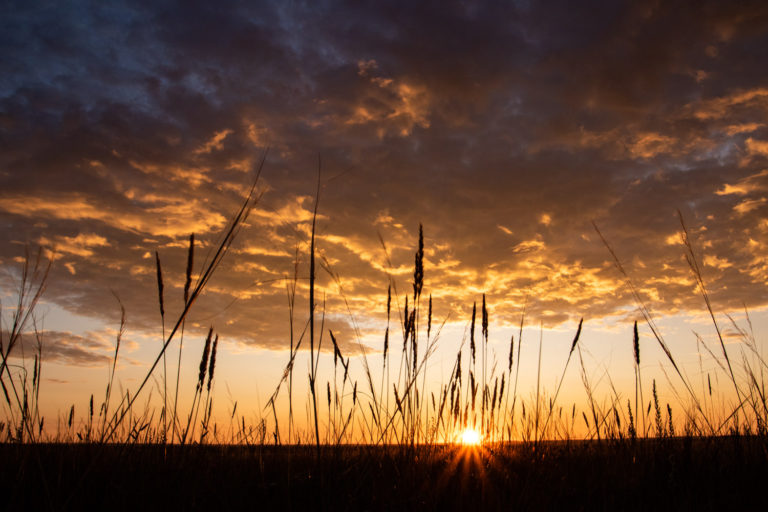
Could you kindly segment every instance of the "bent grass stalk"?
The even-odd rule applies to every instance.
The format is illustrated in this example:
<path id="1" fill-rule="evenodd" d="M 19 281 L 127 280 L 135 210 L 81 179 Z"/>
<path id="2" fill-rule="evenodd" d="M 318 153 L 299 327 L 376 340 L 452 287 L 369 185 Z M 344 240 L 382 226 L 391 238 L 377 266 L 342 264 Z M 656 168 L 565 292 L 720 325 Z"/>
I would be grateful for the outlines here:
<path id="1" fill-rule="evenodd" d="M 321 162 L 318 156 L 318 174 L 314 208 L 312 220 L 310 251 L 309 301 L 309 322 L 310 344 L 310 372 L 309 377 L 314 419 L 315 438 L 318 458 L 320 454 L 320 443 L 315 380 L 316 374 L 314 343 L 314 318 L 315 304 L 314 299 L 315 277 L 315 241 L 316 223 L 319 199 L 321 171 Z"/>
<path id="2" fill-rule="evenodd" d="M 179 343 L 176 382 L 174 397 L 173 426 L 172 439 L 176 440 L 176 436 L 180 434 L 178 420 L 178 392 L 180 384 L 180 374 L 186 317 L 182 322 Z M 195 237 L 193 232 L 189 238 L 189 245 L 187 257 L 187 263 L 185 273 L 185 281 L 183 295 L 184 304 L 187 305 L 189 301 L 189 294 L 194 264 L 194 253 Z"/>
<path id="3" fill-rule="evenodd" d="M 742 395 L 732 368 L 729 356 L 724 343 L 721 330 L 714 314 L 710 299 L 703 278 L 701 269 L 698 263 L 690 237 L 681 212 L 677 210 L 682 230 L 681 235 L 681 240 L 686 252 L 686 260 L 695 279 L 698 287 L 705 302 L 706 308 L 713 323 L 728 369 L 728 371 L 736 392 L 737 398 L 741 401 Z"/>
<path id="4" fill-rule="evenodd" d="M 583 322 L 583 318 L 581 318 L 566 361 L 562 374 L 560 378 L 554 395 L 551 401 L 547 416 L 542 432 L 546 432 L 546 429 L 552 414 L 553 409 L 555 406 L 558 395 L 565 377 L 566 372 L 573 353 L 579 340 L 581 334 Z"/>
<path id="5" fill-rule="evenodd" d="M 655 338 L 683 383 L 697 409 L 702 416 L 708 427 L 712 433 L 717 433 L 704 411 L 697 396 L 675 361 L 668 346 L 664 340 L 656 323 L 641 297 L 636 287 L 621 263 L 617 255 L 595 223 L 591 222 L 594 228 L 601 240 L 608 250 L 612 257 L 614 264 L 619 272 L 623 276 L 637 306 Z"/>
<path id="6" fill-rule="evenodd" d="M 213 256 L 198 279 L 189 299 L 162 347 L 134 394 L 128 401 L 127 406 L 122 412 L 115 414 L 108 424 L 107 434 L 103 437 L 106 442 L 110 440 L 124 419 L 127 411 L 131 410 L 134 403 L 148 382 L 161 359 L 187 315 L 190 309 L 205 287 L 226 254 L 260 196 L 256 195 L 256 188 L 266 157 L 265 153 L 258 166 L 255 178 L 239 209 L 230 221 Z"/>

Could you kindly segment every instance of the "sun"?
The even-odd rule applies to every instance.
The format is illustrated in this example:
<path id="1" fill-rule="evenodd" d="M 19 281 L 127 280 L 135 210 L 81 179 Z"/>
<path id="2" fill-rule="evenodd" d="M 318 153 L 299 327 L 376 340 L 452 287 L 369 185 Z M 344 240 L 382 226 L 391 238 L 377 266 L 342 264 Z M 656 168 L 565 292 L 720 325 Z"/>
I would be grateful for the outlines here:
<path id="1" fill-rule="evenodd" d="M 460 438 L 460 444 L 467 446 L 476 446 L 480 444 L 481 440 L 481 436 L 478 431 L 473 429 L 467 428 L 461 433 Z"/>

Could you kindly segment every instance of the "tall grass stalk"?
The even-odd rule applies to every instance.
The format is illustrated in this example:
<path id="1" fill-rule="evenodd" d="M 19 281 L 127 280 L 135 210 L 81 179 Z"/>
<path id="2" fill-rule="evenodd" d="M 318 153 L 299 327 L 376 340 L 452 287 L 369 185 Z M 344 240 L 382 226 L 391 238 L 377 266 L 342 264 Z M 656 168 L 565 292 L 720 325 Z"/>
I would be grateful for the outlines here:
<path id="1" fill-rule="evenodd" d="M 315 242 L 316 222 L 319 202 L 321 170 L 321 163 L 318 157 L 318 170 L 317 185 L 313 212 L 311 232 L 310 251 L 309 299 L 309 324 L 310 346 L 310 372 L 309 377 L 313 411 L 315 436 L 315 440 L 317 451 L 318 458 L 320 454 L 320 443 L 316 391 L 316 384 L 314 338 L 314 323 L 315 303 L 314 299 L 315 277 Z"/>
<path id="2" fill-rule="evenodd" d="M 551 400 L 545 423 L 542 432 L 546 432 L 547 425 L 548 425 L 560 391 L 570 360 L 579 340 L 581 334 L 583 322 L 583 318 L 581 318 L 577 328 L 577 330 L 571 345 L 567 359 L 560 378 L 554 395 Z"/>
<path id="3" fill-rule="evenodd" d="M 742 394 L 733 371 L 729 356 L 724 343 L 721 330 L 714 314 L 712 306 L 703 278 L 702 272 L 697 260 L 691 240 L 682 213 L 678 210 L 678 214 L 682 230 L 681 235 L 681 240 L 686 252 L 686 260 L 695 279 L 701 294 L 705 302 L 706 307 L 714 326 L 728 370 L 729 374 L 738 398 L 741 402 Z"/>
<path id="4" fill-rule="evenodd" d="M 112 293 L 118 302 L 121 311 L 119 328 L 116 336 L 115 351 L 112 360 L 112 365 L 110 370 L 109 379 L 105 394 L 105 399 L 100 410 L 100 416 L 103 412 L 103 421 L 101 431 L 101 442 L 104 442 L 107 432 L 107 421 L 112 392 L 114 384 L 114 380 L 119 353 L 122 338 L 125 332 L 126 318 L 126 311 L 124 306 L 115 292 Z"/>
<path id="5" fill-rule="evenodd" d="M 13 408 L 5 382 L 6 375 L 12 391 L 19 416 L 18 437 L 23 440 L 25 430 L 31 441 L 35 438 L 34 429 L 32 425 L 25 393 L 20 396 L 8 365 L 8 359 L 16 346 L 21 344 L 21 338 L 27 327 L 34 317 L 34 311 L 45 290 L 54 255 L 48 261 L 43 263 L 42 248 L 38 250 L 33 260 L 25 247 L 25 255 L 16 300 L 16 307 L 12 317 L 11 327 L 4 340 L 2 333 L 3 329 L 0 324 L 0 381 L 7 403 L 13 415 Z"/>
<path id="6" fill-rule="evenodd" d="M 617 255 L 595 223 L 591 223 L 603 243 L 611 255 L 615 266 L 620 273 L 624 278 L 627 285 L 639 310 L 650 329 L 653 335 L 685 387 L 696 408 L 699 412 L 713 434 L 716 431 L 704 411 L 696 394 L 678 366 L 656 323 L 641 297 L 636 287 L 621 263 Z"/>
<path id="7" fill-rule="evenodd" d="M 520 325 L 518 335 L 518 345 L 517 360 L 515 372 L 515 381 L 512 396 L 513 394 L 511 410 L 509 437 L 511 441 L 512 431 L 514 427 L 515 408 L 517 400 L 517 391 L 518 387 L 522 341 L 522 337 L 525 320 L 528 296 L 526 294 L 521 315 Z"/>
<path id="8" fill-rule="evenodd" d="M 540 323 L 540 331 L 539 350 L 537 370 L 536 393 L 535 416 L 534 439 L 535 443 L 538 443 L 539 437 L 539 432 L 538 428 L 539 424 L 540 398 L 540 388 L 541 366 L 542 357 L 543 337 L 543 323 Z"/>
<path id="9" fill-rule="evenodd" d="M 158 251 L 155 251 L 156 261 L 156 267 L 159 307 L 161 320 L 162 338 L 161 340 L 164 345 L 165 337 L 165 320 L 164 297 L 164 287 L 161 263 Z M 161 414 L 163 423 L 163 442 L 165 442 L 167 435 L 167 371 L 166 354 L 164 350 L 162 355 L 163 365 L 163 373 L 162 377 L 163 385 L 163 409 Z"/>
<path id="10" fill-rule="evenodd" d="M 189 299 L 162 347 L 140 384 L 128 402 L 126 407 L 114 415 L 107 424 L 107 432 L 103 439 L 108 442 L 118 429 L 125 417 L 126 413 L 132 409 L 133 405 L 145 387 L 187 315 L 191 307 L 199 296 L 220 264 L 260 196 L 256 194 L 256 188 L 266 157 L 266 153 L 259 163 L 253 183 L 244 198 L 240 207 L 229 222 L 211 259 L 200 275 L 190 295 Z"/>
<path id="11" fill-rule="evenodd" d="M 294 326 L 294 318 L 296 289 L 298 281 L 299 257 L 299 247 L 297 246 L 295 250 L 294 265 L 294 271 L 292 280 L 286 282 L 288 301 L 290 352 L 291 362 L 295 349 Z M 289 408 L 288 431 L 288 441 L 291 445 L 293 438 L 294 421 L 293 414 L 293 366 L 291 363 L 288 370 L 288 400 Z"/>
<path id="12" fill-rule="evenodd" d="M 178 393 L 180 385 L 180 374 L 186 318 L 182 322 L 179 343 L 176 380 L 174 396 L 173 426 L 172 439 L 175 441 L 180 434 L 179 430 L 178 409 Z M 187 256 L 187 263 L 185 273 L 185 282 L 183 292 L 183 297 L 185 308 L 189 301 L 189 295 L 194 265 L 194 253 L 195 237 L 193 232 L 189 238 L 189 244 Z"/>
<path id="13" fill-rule="evenodd" d="M 642 385 L 640 365 L 640 357 L 639 336 L 637 322 L 635 320 L 633 330 L 633 348 L 635 376 L 635 418 L 639 418 L 638 411 L 642 416 L 642 420 L 643 434 L 646 430 L 645 415 L 642 406 L 637 406 L 644 403 L 642 392 Z M 639 394 L 639 404 L 638 403 L 638 392 Z"/>

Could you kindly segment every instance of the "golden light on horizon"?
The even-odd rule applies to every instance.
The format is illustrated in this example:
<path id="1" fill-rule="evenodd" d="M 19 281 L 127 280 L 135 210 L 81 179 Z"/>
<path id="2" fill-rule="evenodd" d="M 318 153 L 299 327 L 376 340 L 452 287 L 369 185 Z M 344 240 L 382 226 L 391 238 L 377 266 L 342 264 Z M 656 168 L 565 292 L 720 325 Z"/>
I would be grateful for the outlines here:
<path id="1" fill-rule="evenodd" d="M 467 446 L 477 446 L 482 442 L 482 437 L 478 431 L 474 429 L 468 428 L 461 433 L 459 440 L 460 444 Z"/>

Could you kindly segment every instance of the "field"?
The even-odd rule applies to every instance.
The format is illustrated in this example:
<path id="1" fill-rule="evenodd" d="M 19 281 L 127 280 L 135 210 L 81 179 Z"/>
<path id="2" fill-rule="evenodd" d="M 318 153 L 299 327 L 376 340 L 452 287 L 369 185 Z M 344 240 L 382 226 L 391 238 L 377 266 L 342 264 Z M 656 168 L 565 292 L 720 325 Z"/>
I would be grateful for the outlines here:
<path id="1" fill-rule="evenodd" d="M 752 508 L 764 501 L 763 485 L 768 474 L 767 442 L 763 437 L 732 436 L 719 438 L 683 438 L 635 441 L 526 443 L 479 448 L 452 446 L 386 447 L 357 446 L 323 447 L 318 458 L 312 446 L 189 446 L 68 444 L 2 445 L 0 470 L 5 510 L 116 510 L 159 509 L 374 510 L 644 510 L 653 509 L 716 510 L 745 506 Z"/>

